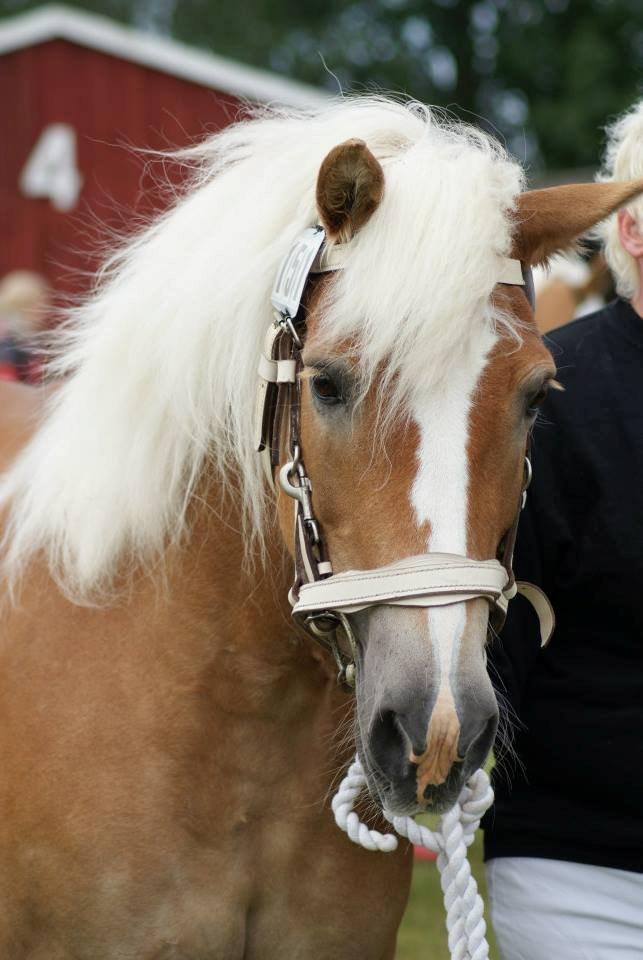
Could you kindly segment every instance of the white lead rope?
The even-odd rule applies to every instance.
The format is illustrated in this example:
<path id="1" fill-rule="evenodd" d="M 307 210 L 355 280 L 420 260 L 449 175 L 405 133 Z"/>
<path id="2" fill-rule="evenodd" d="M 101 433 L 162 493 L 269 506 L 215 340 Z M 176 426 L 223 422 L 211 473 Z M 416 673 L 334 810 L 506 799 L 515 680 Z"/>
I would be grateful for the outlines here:
<path id="1" fill-rule="evenodd" d="M 484 906 L 468 862 L 467 848 L 472 843 L 481 818 L 493 802 L 493 794 L 488 775 L 480 768 L 468 781 L 453 808 L 443 815 L 438 830 L 433 831 L 419 824 L 412 818 L 383 814 L 398 834 L 406 838 L 413 844 L 422 846 L 436 853 L 444 899 L 449 948 L 452 960 L 487 960 L 489 953 L 484 916 Z M 398 842 L 393 834 L 384 834 L 370 829 L 360 821 L 353 808 L 357 797 L 366 785 L 366 778 L 361 763 L 357 755 L 332 800 L 332 807 L 337 825 L 357 844 L 368 850 L 383 852 L 396 850 Z"/>

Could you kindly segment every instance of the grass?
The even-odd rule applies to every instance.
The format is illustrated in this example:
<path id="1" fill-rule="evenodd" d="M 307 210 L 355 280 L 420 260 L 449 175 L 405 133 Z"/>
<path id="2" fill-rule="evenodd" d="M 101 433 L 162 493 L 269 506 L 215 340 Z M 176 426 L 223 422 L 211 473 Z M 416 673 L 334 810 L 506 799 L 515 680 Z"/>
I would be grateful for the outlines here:
<path id="1" fill-rule="evenodd" d="M 398 937 L 396 960 L 449 960 L 445 921 L 445 915 L 438 871 L 435 862 L 416 861 L 415 865 L 410 899 Z M 481 894 L 486 903 L 486 889 L 482 859 L 482 843 L 480 833 L 469 851 L 469 859 Z M 500 960 L 492 933 L 488 927 L 487 933 L 490 945 L 490 960 Z M 488 910 L 485 915 L 489 925 Z"/>

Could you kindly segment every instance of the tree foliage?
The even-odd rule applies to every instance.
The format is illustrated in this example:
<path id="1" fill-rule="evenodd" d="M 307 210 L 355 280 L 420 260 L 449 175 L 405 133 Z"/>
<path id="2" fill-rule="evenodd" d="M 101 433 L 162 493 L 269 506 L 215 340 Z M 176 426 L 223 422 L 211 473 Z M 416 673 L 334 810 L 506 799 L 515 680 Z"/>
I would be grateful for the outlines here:
<path id="1" fill-rule="evenodd" d="M 332 90 L 391 90 L 439 105 L 497 131 L 517 156 L 536 169 L 595 165 L 600 151 L 602 126 L 640 97 L 643 60 L 643 0 L 310 0 L 222 0 L 66 0 L 71 5 L 99 12 L 259 66 Z M 25 0 L 0 0 L 0 17 L 38 5 Z"/>

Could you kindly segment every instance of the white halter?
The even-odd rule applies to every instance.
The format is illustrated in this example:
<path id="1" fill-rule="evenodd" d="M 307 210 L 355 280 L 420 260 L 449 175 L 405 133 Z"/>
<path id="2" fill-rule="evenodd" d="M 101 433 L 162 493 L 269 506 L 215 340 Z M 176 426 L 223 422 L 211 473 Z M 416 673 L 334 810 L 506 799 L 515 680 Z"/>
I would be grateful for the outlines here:
<path id="1" fill-rule="evenodd" d="M 348 571 L 301 585 L 298 598 L 293 605 L 293 615 L 300 615 L 340 609 L 347 615 L 378 604 L 420 607 L 439 606 L 467 601 L 476 597 L 483 597 L 505 614 L 510 600 L 518 593 L 524 596 L 534 608 L 540 620 L 541 645 L 545 646 L 550 639 L 554 626 L 553 611 L 544 593 L 537 586 L 521 581 L 514 582 L 513 587 L 508 589 L 508 572 L 497 559 L 478 561 L 452 554 L 430 553 L 401 560 L 387 566 L 363 571 Z"/>
<path id="2" fill-rule="evenodd" d="M 324 555 L 320 533 L 313 512 L 311 483 L 306 473 L 300 449 L 297 424 L 299 404 L 297 376 L 301 344 L 295 327 L 308 277 L 312 274 L 341 270 L 351 253 L 351 243 L 327 246 L 324 229 L 319 226 L 306 229 L 298 236 L 280 266 L 271 297 L 276 317 L 266 336 L 265 353 L 260 357 L 257 405 L 257 449 L 264 452 L 266 471 L 272 482 L 274 457 L 279 440 L 275 435 L 279 389 L 290 390 L 288 405 L 291 412 L 290 439 L 292 460 L 281 468 L 279 479 L 282 489 L 295 500 L 296 580 L 290 595 L 294 615 L 307 629 L 314 618 L 317 628 L 308 631 L 324 643 L 318 621 L 326 615 L 327 623 L 341 624 L 348 633 L 347 615 L 374 605 L 386 604 L 422 607 L 448 604 L 484 597 L 503 620 L 510 599 L 520 592 L 532 604 L 539 618 L 542 645 L 548 642 L 554 627 L 553 611 L 543 592 L 534 585 L 515 582 L 511 573 L 513 542 L 503 565 L 495 558 L 482 561 L 460 556 L 433 553 L 401 560 L 383 568 L 334 574 L 330 558 Z M 529 275 L 519 260 L 498 257 L 497 283 L 527 285 Z M 531 468 L 527 460 L 526 487 L 530 480 Z"/>

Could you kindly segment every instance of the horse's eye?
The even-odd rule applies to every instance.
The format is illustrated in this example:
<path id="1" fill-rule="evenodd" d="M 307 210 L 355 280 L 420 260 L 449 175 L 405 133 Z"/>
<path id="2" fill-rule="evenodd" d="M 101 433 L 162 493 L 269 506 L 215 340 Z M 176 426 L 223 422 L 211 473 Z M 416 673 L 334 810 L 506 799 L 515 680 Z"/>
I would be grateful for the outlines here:
<path id="1" fill-rule="evenodd" d="M 344 399 L 339 385 L 328 372 L 321 372 L 312 378 L 311 385 L 314 396 L 322 403 L 328 405 L 334 405 L 342 403 Z"/>
<path id="2" fill-rule="evenodd" d="M 543 404 L 549 392 L 549 382 L 545 382 L 538 391 L 532 394 L 528 399 L 526 413 L 527 411 L 527 416 L 532 418 L 536 416 L 540 408 Z"/>

